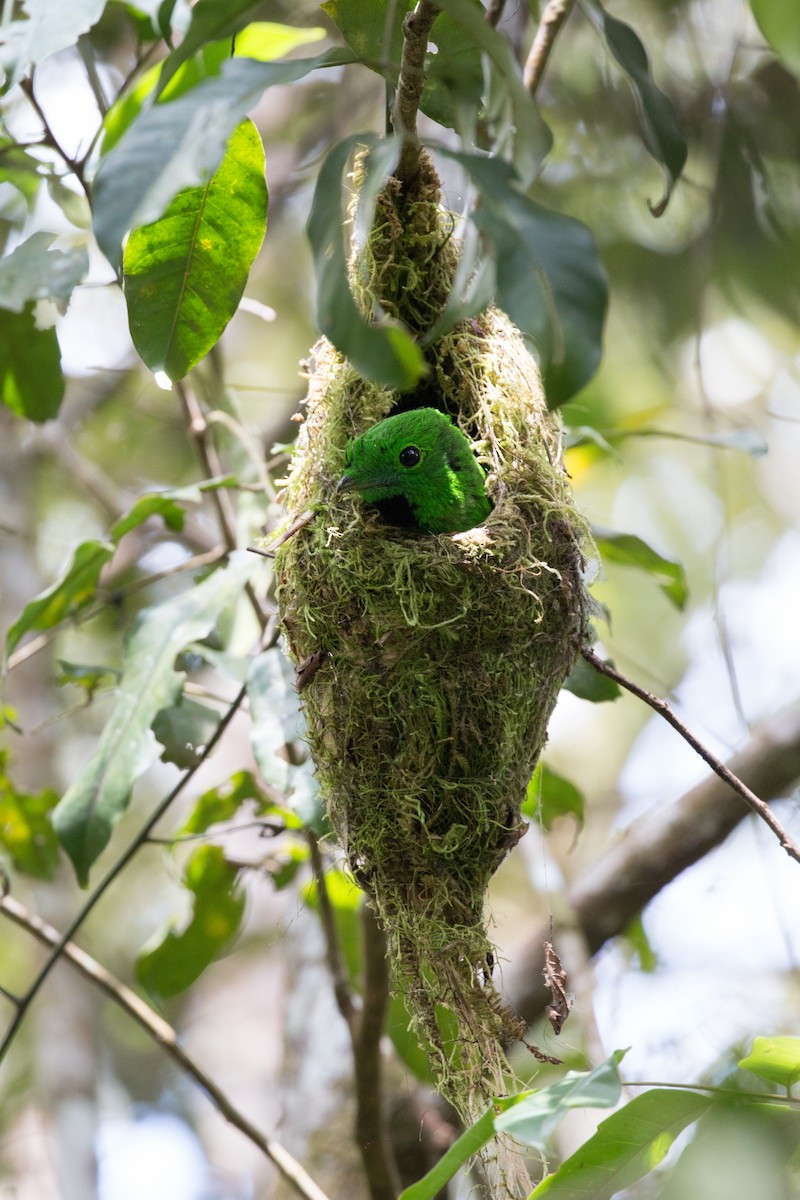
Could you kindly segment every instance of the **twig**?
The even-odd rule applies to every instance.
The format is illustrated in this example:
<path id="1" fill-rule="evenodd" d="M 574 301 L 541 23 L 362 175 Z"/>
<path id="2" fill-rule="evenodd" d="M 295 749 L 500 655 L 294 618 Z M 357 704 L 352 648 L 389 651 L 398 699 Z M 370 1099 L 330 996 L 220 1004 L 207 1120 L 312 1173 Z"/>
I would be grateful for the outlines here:
<path id="1" fill-rule="evenodd" d="M 20 1001 L 18 1008 L 0 1044 L 0 1063 L 7 1052 L 31 1004 L 75 933 L 79 929 L 105 892 L 148 839 L 154 828 L 203 763 L 208 759 L 243 702 L 247 687 L 242 687 L 194 764 L 186 770 L 170 793 L 159 803 L 151 816 L 86 901 L 58 941 Z"/>
<path id="2" fill-rule="evenodd" d="M 583 648 L 582 655 L 596 670 L 615 681 L 647 704 L 662 716 L 692 747 L 721 779 L 727 783 L 769 827 L 777 837 L 782 847 L 792 859 L 800 863 L 800 848 L 788 834 L 767 804 L 752 791 L 699 740 L 675 714 L 666 702 L 627 678 L 601 659 L 588 648 Z"/>
<path id="3" fill-rule="evenodd" d="M 309 509 L 303 512 L 266 550 L 261 550 L 257 548 L 249 548 L 252 552 L 263 555 L 265 557 L 274 557 L 275 551 L 292 537 L 313 519 L 316 514 L 314 510 Z"/>
<path id="4" fill-rule="evenodd" d="M 90 39 L 87 35 L 81 35 L 77 42 L 77 48 L 85 69 L 88 81 L 97 105 L 100 117 L 104 119 L 109 107 L 108 100 L 104 93 L 97 69 Z M 85 163 L 86 157 L 81 161 Z"/>
<path id="5" fill-rule="evenodd" d="M 328 965 L 333 981 L 334 993 L 338 1009 L 348 1026 L 352 1038 L 354 1033 L 357 1017 L 357 1013 L 340 947 L 334 912 L 327 889 L 321 852 L 318 837 L 309 829 L 306 837 L 310 848 L 311 864 L 318 897 L 320 916 L 325 940 Z"/>
<path id="6" fill-rule="evenodd" d="M 403 140 L 399 161 L 394 173 L 397 179 L 406 187 L 414 182 L 419 173 L 420 153 L 421 148 L 417 130 L 417 116 L 424 83 L 425 58 L 430 31 L 440 11 L 438 5 L 429 0 L 418 0 L 414 9 L 403 19 L 403 43 L 401 65 L 392 117 L 393 129 L 401 134 Z"/>
<path id="7" fill-rule="evenodd" d="M 395 1200 L 401 1188 L 400 1179 L 387 1125 L 382 1080 L 381 1043 L 389 995 L 389 975 L 386 941 L 383 931 L 372 909 L 366 904 L 362 909 L 362 941 L 364 961 L 363 1005 L 357 1025 L 354 1050 L 356 1103 L 357 1107 L 356 1135 L 372 1200 Z"/>
<path id="8" fill-rule="evenodd" d="M 100 988 L 141 1027 L 206 1094 L 220 1114 L 263 1152 L 276 1167 L 287 1182 L 306 1200 L 328 1200 L 326 1195 L 288 1151 L 276 1140 L 260 1132 L 230 1101 L 223 1090 L 195 1063 L 181 1046 L 175 1030 L 135 994 L 92 957 L 70 941 L 63 944 L 58 931 L 28 910 L 12 896 L 0 898 L 0 909 L 8 918 L 47 945 L 60 948 L 59 953 L 75 966 L 82 975 Z"/>
<path id="9" fill-rule="evenodd" d="M 43 142 L 56 151 L 66 165 L 79 181 L 87 197 L 91 202 L 91 190 L 84 176 L 83 164 L 69 155 L 64 149 L 55 136 L 50 126 L 46 116 L 35 94 L 33 77 L 21 80 L 19 85 L 33 107 L 43 126 Z"/>
<path id="10" fill-rule="evenodd" d="M 183 380 L 173 384 L 184 409 L 188 429 L 208 478 L 214 479 L 223 475 L 222 466 L 209 430 L 209 424 L 192 389 Z M 226 489 L 216 489 L 211 492 L 212 501 L 216 509 L 222 534 L 228 548 L 233 551 L 238 545 L 235 510 Z M 245 586 L 245 591 L 262 630 L 266 628 L 269 620 L 252 585 L 249 581 Z"/>
<path id="11" fill-rule="evenodd" d="M 523 82 L 532 96 L 536 93 L 558 34 L 573 6 L 575 0 L 548 0 L 541 17 L 523 72 Z"/>
<path id="12" fill-rule="evenodd" d="M 502 16 L 505 5 L 505 0 L 490 0 L 489 6 L 486 15 L 487 22 L 494 27 L 497 27 Z"/>

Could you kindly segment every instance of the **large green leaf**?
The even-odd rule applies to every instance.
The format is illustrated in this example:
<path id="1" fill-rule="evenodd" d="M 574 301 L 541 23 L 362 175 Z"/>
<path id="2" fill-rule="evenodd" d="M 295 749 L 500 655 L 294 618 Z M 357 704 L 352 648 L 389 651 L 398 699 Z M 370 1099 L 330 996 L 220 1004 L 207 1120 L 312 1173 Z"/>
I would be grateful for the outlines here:
<path id="1" fill-rule="evenodd" d="M 78 611 L 93 598 L 98 578 L 102 569 L 114 554 L 114 546 L 107 542 L 87 541 L 78 545 L 66 570 L 57 582 L 27 604 L 22 613 L 10 627 L 6 636 L 6 653 L 10 654 L 24 634 L 33 630 L 51 629 L 68 615 Z"/>
<path id="2" fill-rule="evenodd" d="M 172 925 L 157 940 L 155 945 L 141 954 L 136 965 L 137 980 L 150 994 L 162 998 L 173 996 L 187 989 L 225 949 L 239 930 L 244 912 L 246 896 L 240 886 L 238 868 L 227 862 L 221 846 L 203 845 L 195 850 L 186 865 L 183 883 L 192 896 L 192 911 L 190 920 L 183 929 L 176 931 Z"/>
<path id="3" fill-rule="evenodd" d="M 761 33 L 774 51 L 793 72 L 800 77 L 800 7 L 797 0 L 750 0 L 750 5 Z"/>
<path id="4" fill-rule="evenodd" d="M 157 221 L 173 197 L 184 188 L 204 183 L 218 167 L 232 132 L 269 86 L 297 81 L 317 69 L 353 62 L 352 51 L 335 48 L 316 57 L 276 63 L 234 58 L 223 62 L 219 76 L 206 79 L 187 93 L 171 101 L 155 104 L 135 119 L 117 145 L 103 158 L 94 183 L 94 230 L 99 245 L 116 270 L 120 264 L 123 240 L 130 230 Z"/>
<path id="5" fill-rule="evenodd" d="M 153 732 L 163 748 L 162 759 L 184 769 L 197 766 L 207 745 L 216 732 L 220 721 L 220 716 L 217 710 L 182 696 L 177 703 L 161 710 L 156 716 L 152 725 Z"/>
<path id="6" fill-rule="evenodd" d="M 749 1055 L 739 1061 L 738 1066 L 761 1078 L 780 1085 L 789 1090 L 800 1080 L 800 1038 L 784 1036 L 768 1038 L 756 1037 Z"/>
<path id="7" fill-rule="evenodd" d="M 48 789 L 34 795 L 19 792 L 7 775 L 7 754 L 0 751 L 0 844 L 8 853 L 14 866 L 19 870 L 40 879 L 51 880 L 58 868 L 59 849 L 50 815 L 58 800 L 56 793 Z"/>
<path id="8" fill-rule="evenodd" d="M 264 175 L 264 151 L 258 131 L 248 118 L 233 132 L 220 165 L 205 185 L 182 190 L 156 222 L 131 232 L 123 256 L 124 288 L 133 343 L 145 363 L 154 371 L 164 371 L 172 380 L 183 378 L 214 346 L 239 305 L 253 260 L 260 249 L 266 227 L 267 191 Z"/>
<path id="9" fill-rule="evenodd" d="M 677 608 L 683 609 L 688 598 L 688 588 L 684 569 L 679 562 L 665 558 L 638 536 L 614 531 L 599 527 L 593 527 L 592 533 L 598 549 L 605 559 L 623 565 L 637 568 L 650 574 L 664 593 Z"/>
<path id="10" fill-rule="evenodd" d="M 173 669 L 176 656 L 188 643 L 208 635 L 221 611 L 238 597 L 252 568 L 252 561 L 246 552 L 232 556 L 229 566 L 218 571 L 192 589 L 163 604 L 141 611 L 125 642 L 123 668 L 117 699 L 102 733 L 97 751 L 69 788 L 53 816 L 58 838 L 72 859 L 81 885 L 86 886 L 89 869 L 110 839 L 112 828 L 127 806 L 133 781 L 158 759 L 160 751 L 151 727 L 158 713 L 175 702 L 181 690 L 184 676 Z"/>
<path id="11" fill-rule="evenodd" d="M 52 419 L 57 415 L 64 395 L 64 380 L 61 369 L 60 349 L 54 328 L 38 329 L 31 304 L 20 314 L 0 308 L 0 395 L 3 404 L 18 415 L 39 423 Z"/>
<path id="12" fill-rule="evenodd" d="M 405 328 L 388 320 L 378 324 L 370 324 L 361 314 L 350 291 L 345 240 L 345 218 L 343 210 L 344 172 L 355 147 L 371 146 L 366 163 L 366 181 L 362 190 L 362 207 L 367 210 L 365 223 L 369 225 L 369 199 L 379 182 L 389 173 L 397 158 L 399 143 L 396 138 L 380 142 L 372 135 L 355 135 L 338 144 L 329 154 L 320 172 L 307 228 L 313 254 L 317 283 L 317 322 L 320 329 L 362 375 L 388 387 L 406 390 L 413 388 L 426 370 L 421 349 Z"/>
<path id="13" fill-rule="evenodd" d="M 547 1176 L 534 1190 L 529 1200 L 538 1200 L 545 1196 L 553 1200 L 608 1200 L 653 1170 L 662 1160 L 679 1133 L 702 1115 L 714 1102 L 712 1098 L 693 1091 L 674 1089 L 653 1089 L 639 1096 L 602 1122 L 594 1135 L 590 1138 L 552 1174 Z"/>
<path id="14" fill-rule="evenodd" d="M 67 251 L 49 249 L 57 234 L 39 230 L 19 245 L 8 255 L 0 259 L 0 307 L 20 314 L 30 301 L 46 298 L 54 300 L 63 308 L 77 285 L 85 276 L 88 270 L 88 254 L 85 246 L 77 246 Z"/>
<path id="15" fill-rule="evenodd" d="M 19 82 L 28 72 L 31 67 L 53 54 L 74 46 L 79 36 L 87 31 L 101 18 L 107 0 L 25 0 L 24 5 L 28 19 L 15 20 L 0 28 L 0 64 L 6 75 L 4 90 Z"/>
<path id="16" fill-rule="evenodd" d="M 643 142 L 650 154 L 664 166 L 667 176 L 667 185 L 665 194 L 659 203 L 651 207 L 654 216 L 661 216 L 665 210 L 675 184 L 684 168 L 687 156 L 687 143 L 678 125 L 671 101 L 656 85 L 651 74 L 647 52 L 636 32 L 628 25 L 607 13 L 598 0 L 580 0 L 582 7 L 592 23 L 604 37 L 611 53 L 630 79 L 636 100 Z"/>
<path id="17" fill-rule="evenodd" d="M 605 274 L 591 231 L 578 220 L 546 209 L 519 191 L 520 180 L 511 166 L 500 159 L 440 149 L 458 162 L 468 171 L 480 198 L 472 219 L 489 240 L 496 260 L 496 300 L 522 331 L 532 337 L 542 370 L 549 405 L 555 408 L 576 393 L 593 376 L 602 355 L 602 334 L 609 295 Z"/>

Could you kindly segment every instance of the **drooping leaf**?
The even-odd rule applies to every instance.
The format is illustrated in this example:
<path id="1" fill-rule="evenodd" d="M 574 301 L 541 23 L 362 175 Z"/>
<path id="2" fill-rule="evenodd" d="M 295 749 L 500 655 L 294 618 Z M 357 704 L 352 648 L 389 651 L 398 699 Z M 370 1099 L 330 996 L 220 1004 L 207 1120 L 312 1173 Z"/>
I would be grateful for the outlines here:
<path id="1" fill-rule="evenodd" d="M 739 1061 L 738 1066 L 767 1081 L 779 1084 L 789 1090 L 800 1080 L 800 1037 L 755 1037 L 750 1053 L 746 1057 Z"/>
<path id="2" fill-rule="evenodd" d="M 522 331 L 531 337 L 540 362 L 549 407 L 558 407 L 588 382 L 598 366 L 602 351 L 602 335 L 608 299 L 607 280 L 592 236 L 588 228 L 576 219 L 545 209 L 519 191 L 519 180 L 512 167 L 501 159 L 439 149 L 457 161 L 468 171 L 481 199 L 472 219 L 488 239 L 495 258 L 497 301 Z"/>
<path id="3" fill-rule="evenodd" d="M 60 0 L 25 0 L 26 18 L 12 21 L 0 28 L 0 65 L 6 76 L 3 91 L 22 80 L 31 67 L 53 54 L 74 46 L 79 36 L 86 32 L 101 18 L 107 0 L 70 0 L 69 4 Z"/>
<path id="4" fill-rule="evenodd" d="M 57 416 L 64 393 L 64 380 L 61 368 L 60 348 L 54 328 L 38 329 L 31 304 L 19 314 L 0 308 L 0 395 L 3 404 L 18 415 L 40 424 Z"/>
<path id="5" fill-rule="evenodd" d="M 138 527 L 152 516 L 157 515 L 162 517 L 167 528 L 176 531 L 182 530 L 186 514 L 181 504 L 176 501 L 173 494 L 168 493 L 148 493 L 138 498 L 128 513 L 116 521 L 112 527 L 110 537 L 116 543 L 127 533 Z"/>
<path id="6" fill-rule="evenodd" d="M 159 711 L 175 702 L 181 690 L 184 677 L 173 669 L 177 653 L 190 642 L 208 635 L 221 611 L 236 600 L 253 566 L 244 553 L 232 556 L 228 566 L 173 600 L 140 612 L 125 642 L 122 676 L 115 705 L 104 728 L 95 755 L 74 780 L 53 816 L 58 837 L 72 860 L 82 887 L 86 885 L 89 869 L 109 841 L 113 827 L 126 808 L 133 783 L 159 757 L 159 747 L 150 727 Z"/>
<path id="7" fill-rule="evenodd" d="M 563 685 L 564 689 L 583 699 L 596 703 L 615 700 L 622 694 L 619 685 L 612 679 L 598 671 L 583 658 L 579 657 L 570 674 Z"/>
<path id="8" fill-rule="evenodd" d="M 476 1155 L 494 1135 L 495 1107 L 492 1106 L 450 1146 L 442 1157 L 424 1177 L 401 1192 L 399 1200 L 433 1200 L 446 1186 L 450 1179 Z"/>
<path id="9" fill-rule="evenodd" d="M 651 74 L 647 52 L 636 32 L 628 25 L 607 13 L 598 0 L 581 0 L 581 5 L 592 23 L 603 36 L 612 55 L 629 77 L 636 99 L 642 138 L 649 153 L 664 166 L 667 177 L 666 191 L 659 204 L 649 206 L 654 216 L 661 216 L 666 208 L 673 189 L 685 165 L 687 154 L 687 144 L 677 122 L 671 101 L 656 85 Z"/>
<path id="10" fill-rule="evenodd" d="M 350 50 L 336 49 L 311 58 L 276 63 L 234 58 L 223 62 L 219 76 L 206 79 L 188 93 L 166 103 L 158 103 L 139 114 L 118 143 L 103 159 L 94 182 L 94 230 L 99 245 L 115 269 L 119 268 L 124 237 L 132 229 L 152 223 L 161 216 L 169 202 L 182 189 L 204 183 L 218 167 L 231 134 L 269 86 L 294 82 L 318 69 L 353 62 Z"/>
<path id="11" fill-rule="evenodd" d="M 351 137 L 340 143 L 329 153 L 319 175 L 307 228 L 313 254 L 317 286 L 317 322 L 320 329 L 362 375 L 388 387 L 407 391 L 417 383 L 426 370 L 422 352 L 407 330 L 395 322 L 368 323 L 359 311 L 349 287 L 342 197 L 344 172 L 353 150 L 359 146 L 371 146 L 366 163 L 366 178 L 361 197 L 364 209 L 369 209 L 368 198 L 394 165 L 400 147 L 396 138 L 377 143 L 372 135 Z"/>
<path id="12" fill-rule="evenodd" d="M 20 314 L 30 302 L 45 298 L 55 300 L 63 311 L 74 289 L 88 272 L 88 255 L 85 246 L 77 246 L 68 251 L 48 249 L 58 235 L 39 230 L 19 245 L 8 255 L 0 259 L 0 307 Z"/>
<path id="13" fill-rule="evenodd" d="M 0 751 L 0 846 L 5 849 L 17 869 L 38 879 L 49 880 L 53 878 L 58 867 L 59 847 L 49 814 L 58 802 L 57 794 L 48 788 L 34 795 L 18 791 L 7 774 L 7 754 Z"/>
<path id="14" fill-rule="evenodd" d="M 183 770 L 197 765 L 208 743 L 218 728 L 220 719 L 218 711 L 183 696 L 178 703 L 161 710 L 154 719 L 152 729 L 157 739 L 164 749 L 161 756 L 163 761 L 172 763 Z"/>
<path id="15" fill-rule="evenodd" d="M 595 1134 L 538 1185 L 531 1194 L 530 1200 L 538 1200 L 545 1196 L 553 1200 L 608 1200 L 646 1175 L 659 1164 L 680 1132 L 705 1113 L 714 1102 L 711 1097 L 692 1091 L 676 1089 L 653 1089 L 637 1097 L 601 1123 Z"/>
<path id="16" fill-rule="evenodd" d="M 523 815 L 541 822 L 544 829 L 549 831 L 556 818 L 565 815 L 571 815 L 576 818 L 579 826 L 583 826 L 585 802 L 582 792 L 573 784 L 540 761 L 528 785 L 525 801 L 522 806 Z"/>
<path id="17" fill-rule="evenodd" d="M 618 1067 L 626 1051 L 615 1051 L 607 1060 L 589 1072 L 570 1071 L 560 1080 L 528 1095 L 518 1103 L 497 1115 L 495 1119 L 495 1131 L 508 1134 L 524 1144 L 544 1149 L 555 1128 L 570 1109 L 590 1107 L 611 1107 L 618 1103 L 622 1088 Z"/>
<path id="18" fill-rule="evenodd" d="M 98 578 L 102 569 L 110 560 L 115 548 L 107 542 L 88 541 L 78 545 L 65 572 L 55 584 L 28 603 L 22 613 L 10 627 L 6 636 L 6 653 L 10 654 L 26 632 L 52 628 L 67 616 L 81 610 L 94 596 Z"/>
<path id="19" fill-rule="evenodd" d="M 597 527 L 592 530 L 597 547 L 604 558 L 622 565 L 638 568 L 650 574 L 664 593 L 678 609 L 683 609 L 688 598 L 688 589 L 684 570 L 681 564 L 662 556 L 638 536 Z"/>
<path id="20" fill-rule="evenodd" d="M 795 74 L 800 76 L 800 16 L 796 0 L 750 0 L 750 6 L 761 33 L 774 51 Z"/>
<path id="21" fill-rule="evenodd" d="M 152 371 L 164 371 L 172 380 L 183 378 L 216 343 L 239 305 L 251 266 L 262 243 L 266 226 L 267 190 L 264 175 L 264 152 L 259 133 L 248 118 L 233 132 L 220 165 L 205 185 L 185 189 L 173 198 L 157 222 L 131 231 L 123 255 L 124 287 L 132 338 L 137 351 Z"/>
<path id="22" fill-rule="evenodd" d="M 191 986 L 209 965 L 225 951 L 240 928 L 245 906 L 245 894 L 239 883 L 239 869 L 226 861 L 222 847 L 203 844 L 195 850 L 186 865 L 183 883 L 192 896 L 192 911 L 190 920 L 183 930 L 168 929 L 152 948 L 143 952 L 136 964 L 137 979 L 150 994 L 162 998 L 173 996 Z"/>

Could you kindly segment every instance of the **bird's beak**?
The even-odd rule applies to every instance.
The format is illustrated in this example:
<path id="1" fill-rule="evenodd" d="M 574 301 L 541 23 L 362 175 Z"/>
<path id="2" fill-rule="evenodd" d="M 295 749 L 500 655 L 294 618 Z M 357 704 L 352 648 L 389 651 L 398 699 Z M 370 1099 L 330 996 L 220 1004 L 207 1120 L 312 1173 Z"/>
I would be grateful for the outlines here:
<path id="1" fill-rule="evenodd" d="M 355 488 L 356 484 L 354 480 L 351 476 L 344 474 L 339 481 L 336 488 L 337 493 Z"/>

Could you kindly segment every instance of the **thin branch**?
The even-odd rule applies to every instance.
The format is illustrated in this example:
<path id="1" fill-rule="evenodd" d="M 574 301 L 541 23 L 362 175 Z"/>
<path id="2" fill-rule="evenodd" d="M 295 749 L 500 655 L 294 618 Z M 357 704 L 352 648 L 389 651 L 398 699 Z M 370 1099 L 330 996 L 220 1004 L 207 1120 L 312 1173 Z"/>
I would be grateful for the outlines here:
<path id="1" fill-rule="evenodd" d="M 324 871 L 324 866 L 317 836 L 310 829 L 306 834 L 310 850 L 312 871 L 317 889 L 320 916 L 325 940 L 327 962 L 333 981 L 335 999 L 340 1013 L 346 1022 L 353 1038 L 357 1017 L 357 1013 L 341 951 L 333 907 L 327 889 Z"/>
<path id="2" fill-rule="evenodd" d="M 558 34 L 573 6 L 575 0 L 548 0 L 541 17 L 523 72 L 523 82 L 532 96 L 536 93 Z"/>
<path id="3" fill-rule="evenodd" d="M 69 155 L 57 139 L 35 94 L 33 76 L 29 79 L 22 79 L 19 85 L 33 107 L 43 126 L 43 142 L 57 152 L 66 165 L 79 181 L 87 197 L 91 202 L 91 190 L 84 176 L 83 164 Z"/>
<path id="4" fill-rule="evenodd" d="M 12 896 L 0 898 L 0 910 L 12 921 L 50 947 L 61 947 L 59 952 L 86 978 L 96 985 L 135 1021 L 206 1094 L 220 1114 L 263 1152 L 276 1167 L 287 1182 L 306 1200 L 328 1200 L 326 1195 L 288 1151 L 276 1140 L 262 1133 L 232 1104 L 223 1090 L 197 1065 L 180 1045 L 175 1030 L 137 995 L 88 954 L 70 941 L 63 944 L 58 931 L 28 910 Z"/>
<path id="5" fill-rule="evenodd" d="M 387 1125 L 382 1077 L 381 1044 L 389 995 L 389 972 L 386 941 L 383 931 L 372 909 L 366 904 L 362 909 L 362 923 L 364 966 L 363 1006 L 359 1017 L 354 1045 L 355 1083 L 357 1112 L 356 1135 L 372 1200 L 394 1200 L 402 1188 Z"/>
<path id="6" fill-rule="evenodd" d="M 490 0 L 489 6 L 486 15 L 487 22 L 494 27 L 497 27 L 502 17 L 505 5 L 505 0 Z"/>
<path id="7" fill-rule="evenodd" d="M 662 716 L 692 747 L 721 779 L 726 782 L 767 825 L 777 837 L 781 846 L 791 858 L 800 864 L 800 848 L 783 827 L 767 804 L 749 788 L 697 738 L 675 714 L 666 702 L 627 678 L 601 659 L 588 648 L 583 648 L 582 655 L 597 671 L 615 681 L 647 704 Z"/>
<path id="8" fill-rule="evenodd" d="M 85 69 L 88 81 L 97 105 L 101 119 L 105 117 L 109 107 L 108 100 L 104 93 L 97 69 L 90 38 L 86 35 L 81 35 L 77 42 L 77 48 Z M 81 161 L 85 163 L 86 157 Z"/>
<path id="9" fill-rule="evenodd" d="M 672 804 L 659 804 L 629 826 L 613 845 L 580 873 L 568 887 L 566 901 L 574 921 L 582 931 L 590 953 L 595 955 L 608 940 L 623 933 L 630 923 L 663 888 L 725 840 L 742 821 L 747 811 L 725 781 L 713 773 Z M 800 777 L 800 703 L 763 723 L 743 749 L 730 759 L 730 769 L 764 797 L 784 797 Z M 529 1024 L 535 1022 L 550 999 L 542 980 L 544 961 L 543 943 L 550 937 L 547 923 L 533 932 L 504 973 L 505 990 L 511 1004 Z"/>
<path id="10" fill-rule="evenodd" d="M 418 0 L 414 9 L 403 19 L 403 43 L 401 65 L 392 117 L 393 128 L 402 135 L 403 142 L 399 161 L 394 173 L 397 179 L 406 187 L 414 182 L 419 173 L 421 147 L 417 131 L 417 116 L 425 78 L 424 70 L 429 34 L 440 11 L 439 6 L 431 0 Z"/>
<path id="11" fill-rule="evenodd" d="M 186 770 L 170 793 L 159 803 L 153 813 L 111 868 L 68 926 L 21 999 L 18 1009 L 0 1044 L 0 1063 L 7 1052 L 30 1006 L 69 942 L 109 887 L 116 879 L 139 850 L 147 841 L 154 828 L 200 767 L 210 756 L 243 702 L 247 689 L 243 685 L 193 766 Z"/>

